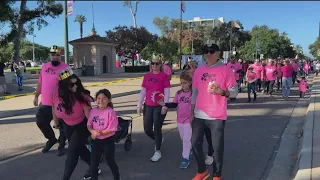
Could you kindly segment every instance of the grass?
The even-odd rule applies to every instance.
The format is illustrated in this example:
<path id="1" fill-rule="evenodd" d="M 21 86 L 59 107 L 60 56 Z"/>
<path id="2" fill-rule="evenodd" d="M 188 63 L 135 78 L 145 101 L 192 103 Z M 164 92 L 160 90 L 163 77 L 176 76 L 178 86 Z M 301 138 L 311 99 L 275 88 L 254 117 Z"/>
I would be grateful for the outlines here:
<path id="1" fill-rule="evenodd" d="M 34 71 L 39 70 L 42 68 L 40 67 L 27 67 L 26 69 L 27 71 L 31 71 L 36 70 Z M 12 70 L 8 69 L 5 69 L 4 72 L 9 72 Z"/>

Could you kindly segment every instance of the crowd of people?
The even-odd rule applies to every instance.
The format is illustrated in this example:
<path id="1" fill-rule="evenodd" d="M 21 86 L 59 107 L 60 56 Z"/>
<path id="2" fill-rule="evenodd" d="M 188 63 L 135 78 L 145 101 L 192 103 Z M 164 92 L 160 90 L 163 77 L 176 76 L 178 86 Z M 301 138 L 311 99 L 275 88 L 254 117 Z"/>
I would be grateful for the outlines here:
<path id="1" fill-rule="evenodd" d="M 164 141 L 162 134 L 162 127 L 169 108 L 177 108 L 177 125 L 182 142 L 182 160 L 179 168 L 187 168 L 190 163 L 190 157 L 194 157 L 198 166 L 198 171 L 192 180 L 205 180 L 209 178 L 210 174 L 207 166 L 212 165 L 213 171 L 213 180 L 221 180 L 224 151 L 224 130 L 227 117 L 227 105 L 229 99 L 235 99 L 242 90 L 243 85 L 247 85 L 248 93 L 248 102 L 251 102 L 251 94 L 253 94 L 253 102 L 257 97 L 257 92 L 263 92 L 270 96 L 273 94 L 274 85 L 276 84 L 278 90 L 282 89 L 283 96 L 288 97 L 293 83 L 297 81 L 299 84 L 300 96 L 303 97 L 308 87 L 306 80 L 311 65 L 305 61 L 301 66 L 294 60 L 256 60 L 253 65 L 243 60 L 238 61 L 234 58 L 225 65 L 221 59 L 219 46 L 213 44 L 203 46 L 203 52 L 206 63 L 198 67 L 190 58 L 180 77 L 181 88 L 176 92 L 173 102 L 170 102 L 170 82 L 172 73 L 171 68 L 166 66 L 160 58 L 154 58 L 150 64 L 150 71 L 144 75 L 141 90 L 137 104 L 137 114 L 143 114 L 143 124 L 145 133 L 154 143 L 154 153 L 150 160 L 155 163 L 162 158 L 161 146 Z M 115 142 L 113 137 L 118 129 L 118 118 L 116 112 L 113 108 L 111 91 L 104 89 L 99 90 L 93 98 L 89 91 L 85 89 L 80 79 L 74 74 L 69 66 L 61 61 L 61 50 L 56 46 L 52 46 L 50 50 L 51 61 L 43 65 L 40 74 L 34 99 L 34 105 L 39 107 L 36 116 L 36 123 L 43 134 L 48 140 L 41 152 L 47 153 L 55 144 L 59 142 L 58 156 L 67 154 L 62 180 L 69 180 L 78 162 L 79 157 L 88 165 L 88 169 L 83 178 L 97 180 L 100 172 L 99 163 L 103 152 L 115 180 L 120 180 L 120 171 L 115 159 Z M 203 153 L 203 139 L 205 135 L 208 145 L 208 154 Z M 53 119 L 54 127 L 60 130 L 59 138 L 56 137 L 50 123 Z M 68 141 L 68 151 L 65 150 L 66 141 Z M 92 145 L 90 151 L 86 145 L 90 143 Z M 94 108 L 90 105 L 95 101 Z M 39 105 L 39 95 L 42 99 Z"/>

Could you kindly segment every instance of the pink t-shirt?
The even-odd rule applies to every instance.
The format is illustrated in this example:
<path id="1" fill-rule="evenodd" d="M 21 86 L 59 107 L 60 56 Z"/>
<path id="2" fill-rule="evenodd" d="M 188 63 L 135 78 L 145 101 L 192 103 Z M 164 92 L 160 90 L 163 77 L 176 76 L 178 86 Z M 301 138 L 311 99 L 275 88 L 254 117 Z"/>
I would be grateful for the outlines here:
<path id="1" fill-rule="evenodd" d="M 66 124 L 72 126 L 81 123 L 85 118 L 85 114 L 83 108 L 84 107 L 89 105 L 82 103 L 81 103 L 77 100 L 75 100 L 75 103 L 73 107 L 72 112 L 71 114 L 67 114 L 65 111 L 65 110 L 62 105 L 62 99 L 58 97 L 58 92 L 56 91 L 53 95 L 52 97 L 55 113 L 57 117 L 63 120 Z"/>
<path id="2" fill-rule="evenodd" d="M 68 65 L 63 62 L 60 62 L 60 65 L 56 67 L 51 65 L 51 62 L 50 62 L 43 64 L 43 65 L 41 69 L 39 78 L 39 82 L 41 85 L 41 104 L 51 106 L 52 104 L 52 100 L 53 94 L 58 88 L 59 77 L 58 76 L 60 72 L 64 69 L 68 67 Z"/>
<path id="3" fill-rule="evenodd" d="M 306 92 L 307 91 L 308 83 L 306 81 L 300 80 L 299 85 L 299 91 Z"/>
<path id="4" fill-rule="evenodd" d="M 248 82 L 251 83 L 251 81 L 252 81 L 257 78 L 256 74 L 254 72 L 248 71 L 247 70 L 246 77 Z"/>
<path id="5" fill-rule="evenodd" d="M 227 65 L 227 67 L 231 68 L 235 76 L 235 79 L 238 80 L 239 80 L 239 76 L 240 74 L 236 72 L 241 69 L 242 69 L 242 65 L 238 62 L 233 63 L 229 62 Z"/>
<path id="6" fill-rule="evenodd" d="M 262 72 L 263 70 L 263 66 L 261 65 L 260 65 L 253 64 L 249 66 L 254 68 L 253 71 L 256 75 L 257 77 L 257 79 L 261 79 Z"/>
<path id="7" fill-rule="evenodd" d="M 186 123 L 190 123 L 191 117 L 191 104 L 192 94 L 191 90 L 187 92 L 185 92 L 181 91 L 176 93 L 175 98 L 174 96 L 173 102 L 178 103 L 177 112 L 177 122 L 185 124 Z"/>
<path id="8" fill-rule="evenodd" d="M 293 69 L 294 68 L 290 65 L 286 65 L 281 68 L 282 76 L 288 78 L 288 77 L 292 77 Z"/>
<path id="9" fill-rule="evenodd" d="M 172 73 L 171 69 L 168 65 L 164 64 L 163 65 L 163 69 L 164 73 L 168 75 L 168 76 L 172 75 Z"/>
<path id="10" fill-rule="evenodd" d="M 87 124 L 89 126 L 93 129 L 98 131 L 107 130 L 113 131 L 113 132 L 106 135 L 101 135 L 96 138 L 99 139 L 104 139 L 113 136 L 118 129 L 118 118 L 115 111 L 111 108 L 109 107 L 105 109 L 103 109 L 93 108 L 90 112 L 89 118 Z"/>
<path id="11" fill-rule="evenodd" d="M 217 95 L 212 94 L 208 92 L 208 88 L 209 82 L 215 81 L 217 85 L 219 85 L 221 89 L 226 90 L 231 88 L 237 85 L 237 83 L 233 71 L 227 66 L 223 65 L 221 66 L 213 67 L 201 66 L 196 69 L 193 78 L 193 84 L 192 82 L 193 87 L 198 89 L 198 93 L 195 106 L 200 110 L 206 113 L 210 117 L 216 119 L 223 120 L 227 120 L 227 99 L 225 96 Z"/>
<path id="12" fill-rule="evenodd" d="M 297 64 L 297 63 L 294 62 L 290 65 L 292 65 L 294 71 L 297 72 L 299 68 Z"/>
<path id="13" fill-rule="evenodd" d="M 166 88 L 170 88 L 170 83 L 168 75 L 163 72 L 157 73 L 159 74 L 154 74 L 151 72 L 146 74 L 145 73 L 143 80 L 142 87 L 146 88 L 146 97 L 145 101 L 146 105 L 151 106 L 157 106 L 159 105 L 157 101 L 155 101 L 155 95 L 159 93 L 164 93 L 164 89 Z"/>
<path id="14" fill-rule="evenodd" d="M 310 65 L 307 63 L 306 62 L 303 66 L 303 69 L 305 72 L 309 70 L 310 69 Z"/>
<path id="15" fill-rule="evenodd" d="M 265 66 L 266 75 L 266 79 L 267 81 L 271 81 L 275 80 L 276 76 L 276 71 L 277 73 L 276 69 L 277 70 L 276 66 L 268 65 Z"/>

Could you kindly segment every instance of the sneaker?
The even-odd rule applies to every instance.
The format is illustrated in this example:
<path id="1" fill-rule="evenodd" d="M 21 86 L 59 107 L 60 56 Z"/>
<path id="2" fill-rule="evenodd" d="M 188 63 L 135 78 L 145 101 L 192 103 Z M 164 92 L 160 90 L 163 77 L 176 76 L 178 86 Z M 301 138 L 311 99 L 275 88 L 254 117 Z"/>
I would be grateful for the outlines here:
<path id="1" fill-rule="evenodd" d="M 210 174 L 208 170 L 204 171 L 206 172 L 201 173 L 197 173 L 196 176 L 191 179 L 193 180 L 208 180 L 210 176 Z"/>
<path id="2" fill-rule="evenodd" d="M 214 177 L 213 180 L 221 180 L 221 177 Z"/>
<path id="3" fill-rule="evenodd" d="M 183 159 L 180 165 L 180 168 L 183 169 L 187 168 L 188 167 L 190 163 L 188 159 Z"/>
<path id="4" fill-rule="evenodd" d="M 90 180 L 91 178 L 91 172 L 90 167 L 86 172 L 84 176 L 83 177 L 84 180 Z M 100 168 L 98 166 L 98 174 L 102 174 L 100 173 L 102 172 Z"/>
<path id="5" fill-rule="evenodd" d="M 43 153 L 47 153 L 57 142 L 57 140 L 56 140 L 53 142 L 52 142 L 48 140 L 45 146 L 43 147 L 42 152 Z"/>
<path id="6" fill-rule="evenodd" d="M 205 162 L 205 164 L 209 166 L 213 164 L 213 156 L 210 156 L 206 155 Z"/>
<path id="7" fill-rule="evenodd" d="M 59 144 L 58 151 L 57 152 L 57 156 L 63 156 L 65 153 L 65 144 Z"/>
<path id="8" fill-rule="evenodd" d="M 152 162 L 156 162 L 161 159 L 161 152 L 159 151 L 155 151 L 155 152 L 151 159 L 150 159 Z"/>

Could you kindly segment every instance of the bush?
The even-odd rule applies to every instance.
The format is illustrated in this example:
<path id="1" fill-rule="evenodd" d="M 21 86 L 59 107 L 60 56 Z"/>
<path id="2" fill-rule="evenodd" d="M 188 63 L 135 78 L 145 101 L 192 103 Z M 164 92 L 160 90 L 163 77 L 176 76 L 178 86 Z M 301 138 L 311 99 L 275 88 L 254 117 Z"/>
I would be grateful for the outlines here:
<path id="1" fill-rule="evenodd" d="M 125 66 L 125 72 L 146 72 L 150 71 L 150 69 L 149 65 L 145 65 L 147 66 Z"/>

